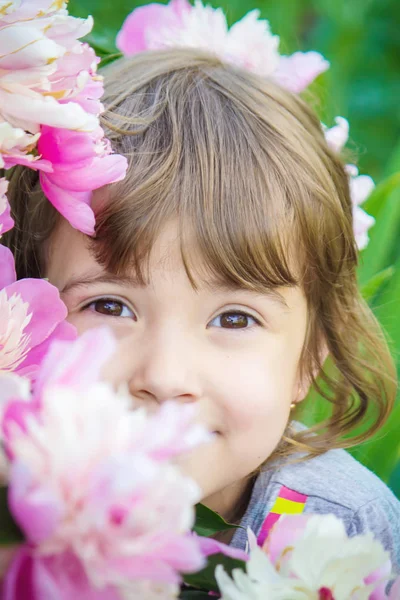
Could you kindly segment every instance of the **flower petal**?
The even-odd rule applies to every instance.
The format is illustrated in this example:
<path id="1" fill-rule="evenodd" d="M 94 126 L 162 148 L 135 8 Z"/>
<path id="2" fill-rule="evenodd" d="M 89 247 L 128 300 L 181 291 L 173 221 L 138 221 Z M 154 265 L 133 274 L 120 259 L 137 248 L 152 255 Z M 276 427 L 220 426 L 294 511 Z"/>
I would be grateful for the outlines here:
<path id="1" fill-rule="evenodd" d="M 52 557 L 43 557 L 34 553 L 33 549 L 26 545 L 17 552 L 5 578 L 2 597 L 3 600 L 121 600 L 121 596 L 113 588 L 97 589 L 90 586 L 80 563 L 73 554 L 66 553 Z"/>
<path id="2" fill-rule="evenodd" d="M 0 290 L 7 286 L 15 282 L 16 280 L 15 264 L 13 255 L 11 251 L 6 247 L 0 244 Z"/>
<path id="3" fill-rule="evenodd" d="M 52 96 L 43 96 L 33 92 L 24 94 L 10 91 L 0 88 L 0 103 L 4 115 L 11 121 L 22 121 L 33 125 L 38 124 L 85 131 L 92 131 L 98 127 L 98 119 L 93 115 L 86 113 L 78 103 L 70 102 L 63 104 L 59 103 Z"/>
<path id="4" fill-rule="evenodd" d="M 329 129 L 325 128 L 325 133 L 324 131 L 325 138 L 328 144 L 334 151 L 339 152 L 342 150 L 348 140 L 349 134 L 349 123 L 345 118 L 341 117 L 335 117 L 335 125 Z"/>
<path id="5" fill-rule="evenodd" d="M 25 535 L 27 541 L 37 544 L 45 540 L 53 534 L 63 515 L 63 504 L 61 499 L 57 497 L 51 489 L 42 484 L 39 488 L 36 485 L 36 479 L 26 465 L 19 461 L 14 461 L 11 465 L 9 480 L 9 507 L 14 518 Z"/>
<path id="6" fill-rule="evenodd" d="M 6 195 L 8 187 L 8 181 L 4 178 L 0 178 L 0 236 L 7 231 L 8 231 L 14 226 L 14 222 L 11 217 L 10 210 L 10 206 Z"/>
<path id="7" fill-rule="evenodd" d="M 43 361 L 35 389 L 35 393 L 41 393 L 44 386 L 54 385 L 61 386 L 78 387 L 82 389 L 86 386 L 98 380 L 103 366 L 116 350 L 115 338 L 107 328 L 101 328 L 88 331 L 72 342 L 59 340 L 53 342 L 46 357 Z M 86 359 L 90 355 L 90 362 Z"/>
<path id="8" fill-rule="evenodd" d="M 200 536 L 196 536 L 200 549 L 204 556 L 208 556 L 220 553 L 224 554 L 226 556 L 244 561 L 247 561 L 249 557 L 247 553 L 242 550 L 229 546 L 211 538 Z"/>
<path id="9" fill-rule="evenodd" d="M 93 235 L 95 226 L 95 217 L 93 211 L 89 205 L 92 193 L 91 191 L 81 192 L 72 192 L 61 188 L 53 184 L 46 175 L 41 174 L 40 180 L 42 188 L 47 198 L 66 220 L 76 229 L 88 235 Z"/>
<path id="10" fill-rule="evenodd" d="M 148 49 L 148 43 L 146 35 L 147 29 L 157 30 L 161 30 L 166 27 L 174 26 L 177 22 L 177 16 L 175 9 L 179 9 L 179 5 L 172 11 L 171 7 L 155 3 L 152 3 L 145 6 L 139 7 L 133 10 L 125 20 L 117 36 L 116 41 L 117 48 L 126 56 L 130 56 Z"/>
<path id="11" fill-rule="evenodd" d="M 94 158 L 89 165 L 83 167 L 73 168 L 64 172 L 56 169 L 48 177 L 55 186 L 71 191 L 71 193 L 92 191 L 110 183 L 120 181 L 126 175 L 127 162 L 125 157 L 115 154 L 110 154 L 105 156 Z"/>
<path id="12" fill-rule="evenodd" d="M 31 381 L 35 381 L 38 370 L 44 358 L 47 354 L 51 345 L 53 344 L 55 340 L 66 340 L 70 341 L 76 339 L 77 335 L 76 328 L 71 324 L 65 321 L 60 322 L 54 330 L 45 340 L 29 350 L 28 354 L 23 362 L 18 366 L 18 375 L 29 378 Z"/>
<path id="13" fill-rule="evenodd" d="M 0 68 L 7 70 L 29 69 L 31 67 L 35 67 L 49 64 L 63 55 L 65 51 L 63 47 L 57 44 L 43 35 L 38 27 L 26 25 L 20 23 L 13 27 L 8 27 L 0 28 Z"/>
<path id="14" fill-rule="evenodd" d="M 330 65 L 321 54 L 312 51 L 307 53 L 297 52 L 289 56 L 281 56 L 279 64 L 277 69 L 273 75 L 274 79 L 283 87 L 295 93 L 301 92 L 319 75 L 328 69 Z"/>

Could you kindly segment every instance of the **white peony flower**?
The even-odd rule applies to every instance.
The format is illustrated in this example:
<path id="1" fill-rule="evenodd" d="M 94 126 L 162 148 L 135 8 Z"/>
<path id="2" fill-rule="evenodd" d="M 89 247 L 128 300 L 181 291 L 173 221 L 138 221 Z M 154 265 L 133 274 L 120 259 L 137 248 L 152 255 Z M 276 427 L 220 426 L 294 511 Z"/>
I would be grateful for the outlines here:
<path id="1" fill-rule="evenodd" d="M 253 543 L 249 560 L 246 566 L 246 573 L 240 570 L 234 570 L 230 579 L 220 564 L 216 570 L 216 578 L 224 600 L 368 600 L 375 589 L 387 581 L 386 574 L 390 565 L 389 555 L 371 533 L 348 538 L 343 523 L 333 515 L 313 515 L 306 519 L 302 517 L 304 525 L 294 527 L 296 516 L 282 517 L 270 534 L 270 541 L 265 553 Z"/>

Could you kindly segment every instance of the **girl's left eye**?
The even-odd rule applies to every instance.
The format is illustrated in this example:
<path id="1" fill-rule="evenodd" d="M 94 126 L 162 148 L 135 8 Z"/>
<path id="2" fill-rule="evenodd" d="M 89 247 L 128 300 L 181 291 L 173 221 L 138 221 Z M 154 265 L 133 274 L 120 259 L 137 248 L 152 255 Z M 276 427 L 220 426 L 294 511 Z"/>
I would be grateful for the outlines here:
<path id="1" fill-rule="evenodd" d="M 122 301 L 111 298 L 101 298 L 91 302 L 82 308 L 85 310 L 89 310 L 96 313 L 108 316 L 120 317 L 127 318 L 132 318 L 136 321 L 136 316 L 130 308 L 124 303 Z"/>
<path id="2" fill-rule="evenodd" d="M 219 327 L 227 329 L 245 329 L 259 323 L 255 318 L 245 313 L 236 311 L 231 311 L 229 312 L 225 312 L 221 314 L 216 317 L 210 322 L 210 326 Z"/>

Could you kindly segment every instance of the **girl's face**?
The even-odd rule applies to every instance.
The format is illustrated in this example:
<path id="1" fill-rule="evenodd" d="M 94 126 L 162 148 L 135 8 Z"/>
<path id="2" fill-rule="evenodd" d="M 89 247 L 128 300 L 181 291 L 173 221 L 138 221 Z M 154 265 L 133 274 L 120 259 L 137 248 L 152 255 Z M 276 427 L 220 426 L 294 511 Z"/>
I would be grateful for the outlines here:
<path id="1" fill-rule="evenodd" d="M 166 227 L 157 240 L 150 257 L 150 280 L 147 286 L 137 285 L 134 271 L 123 279 L 107 272 L 96 261 L 88 249 L 84 236 L 64 222 L 55 234 L 50 254 L 47 277 L 60 291 L 69 312 L 69 320 L 81 333 L 88 329 L 106 325 L 112 329 L 118 341 L 118 352 L 105 370 L 105 377 L 116 384 L 126 382 L 134 399 L 153 408 L 168 399 L 197 404 L 200 421 L 215 435 L 210 443 L 192 452 L 184 461 L 184 469 L 197 480 L 204 492 L 204 503 L 227 517 L 246 489 L 248 475 L 271 455 L 281 438 L 287 425 L 291 403 L 302 399 L 306 391 L 299 378 L 299 361 L 305 339 L 307 316 L 306 300 L 300 288 L 284 288 L 261 294 L 241 289 L 232 289 L 213 282 L 211 277 L 199 278 L 197 291 L 191 286 L 182 262 L 176 230 L 173 225 Z M 199 274 L 207 271 L 199 259 Z"/>

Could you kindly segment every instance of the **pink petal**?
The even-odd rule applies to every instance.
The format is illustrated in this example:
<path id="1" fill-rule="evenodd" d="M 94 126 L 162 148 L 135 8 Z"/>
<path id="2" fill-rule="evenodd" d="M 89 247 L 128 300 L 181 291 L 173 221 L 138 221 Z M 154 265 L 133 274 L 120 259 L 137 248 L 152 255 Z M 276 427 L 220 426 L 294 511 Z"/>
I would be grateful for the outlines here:
<path id="1" fill-rule="evenodd" d="M 182 14 L 183 2 L 175 2 L 168 6 L 154 3 L 134 9 L 125 20 L 122 27 L 117 36 L 116 41 L 117 48 L 126 56 L 130 56 L 148 49 L 148 44 L 146 34 L 147 29 L 151 29 L 156 31 L 168 27 L 172 27 L 179 23 L 179 17 Z"/>
<path id="2" fill-rule="evenodd" d="M 41 135 L 38 142 L 38 149 L 41 154 L 45 156 L 51 164 L 61 164 L 66 170 L 70 169 L 71 165 L 86 165 L 93 159 L 94 151 L 94 142 L 93 133 L 89 134 L 85 132 L 72 131 L 64 129 L 43 126 L 41 129 Z"/>
<path id="3" fill-rule="evenodd" d="M 67 317 L 68 312 L 66 307 L 60 298 L 58 289 L 46 281 L 38 279 L 22 279 L 12 284 L 7 287 L 7 294 L 9 298 L 14 294 L 20 295 L 24 302 L 28 302 L 30 306 L 29 312 L 32 313 L 32 317 L 24 332 L 30 335 L 30 339 L 29 346 L 32 348 L 43 342 L 54 330 L 58 324 Z"/>
<path id="4" fill-rule="evenodd" d="M 200 536 L 196 536 L 201 551 L 204 556 L 209 556 L 217 553 L 221 553 L 229 557 L 243 561 L 247 561 L 249 558 L 248 554 L 242 550 L 229 546 L 211 538 Z"/>
<path id="5" fill-rule="evenodd" d="M 278 68 L 273 75 L 274 79 L 281 85 L 290 91 L 297 93 L 302 91 L 319 75 L 329 68 L 329 62 L 324 59 L 322 55 L 316 52 L 309 52 L 305 53 L 297 52 L 289 56 L 281 56 Z"/>
<path id="6" fill-rule="evenodd" d="M 47 355 L 42 364 L 35 388 L 35 393 L 40 394 L 44 386 L 57 385 L 76 386 L 82 388 L 98 380 L 104 364 L 115 351 L 116 347 L 115 339 L 107 328 L 89 330 L 74 341 L 55 341 L 51 346 Z"/>
<path id="7" fill-rule="evenodd" d="M 0 244 L 0 289 L 2 289 L 7 286 L 8 286 L 16 281 L 16 277 L 15 266 L 14 258 L 12 252 L 6 247 Z"/>
<path id="8" fill-rule="evenodd" d="M 7 405 L 4 411 L 1 424 L 2 430 L 2 436 L 5 442 L 5 448 L 7 455 L 10 460 L 13 460 L 14 456 L 10 443 L 14 434 L 15 426 L 17 425 L 18 429 L 25 432 L 27 429 L 26 423 L 27 419 L 33 416 L 37 416 L 40 406 L 36 401 L 19 399 L 12 399 Z"/>
<path id="9" fill-rule="evenodd" d="M 106 156 L 94 158 L 89 165 L 79 168 L 74 167 L 64 172 L 56 169 L 48 177 L 52 184 L 60 188 L 74 192 L 84 192 L 88 190 L 92 191 L 111 183 L 119 181 L 124 178 L 127 168 L 127 161 L 125 157 L 115 154 L 111 154 Z"/>
<path id="10" fill-rule="evenodd" d="M 152 554 L 151 556 L 141 555 L 135 556 L 133 561 L 132 557 L 125 558 L 107 559 L 107 568 L 125 579 L 143 579 L 156 582 L 160 582 L 173 584 L 180 583 L 181 578 L 177 572 L 165 561 L 157 561 Z"/>
<path id="11" fill-rule="evenodd" d="M 18 373 L 20 376 L 27 377 L 31 380 L 34 381 L 39 368 L 51 345 L 56 340 L 74 340 L 77 336 L 77 332 L 75 327 L 66 321 L 63 321 L 58 324 L 52 333 L 41 343 L 29 350 L 28 354 L 23 362 L 18 366 Z"/>
<path id="12" fill-rule="evenodd" d="M 41 174 L 40 181 L 43 190 L 48 199 L 66 220 L 76 229 L 88 235 L 94 235 L 95 219 L 93 211 L 89 205 L 92 193 L 91 191 L 81 192 L 72 192 L 63 189 L 53 184 L 48 177 Z"/>
<path id="13" fill-rule="evenodd" d="M 52 491 L 43 484 L 39 487 L 35 489 L 36 479 L 26 465 L 18 461 L 11 464 L 9 483 L 9 505 L 12 515 L 19 526 L 24 533 L 27 540 L 36 544 L 40 544 L 54 533 L 63 516 L 63 511 L 64 507 L 61 499 L 57 498 Z"/>
<path id="14" fill-rule="evenodd" d="M 369 240 L 368 233 L 369 229 L 375 224 L 375 219 L 358 206 L 353 206 L 353 228 L 355 237 L 359 250 L 364 249 L 367 245 Z"/>
<path id="15" fill-rule="evenodd" d="M 272 563 L 274 564 L 283 557 L 288 548 L 292 547 L 296 541 L 302 534 L 310 517 L 305 515 L 283 515 L 272 528 L 266 541 L 264 544 L 263 549 L 269 557 Z M 287 558 L 289 558 L 289 554 L 287 552 Z"/>
<path id="16" fill-rule="evenodd" d="M 342 117 L 336 117 L 334 126 L 330 128 L 325 130 L 325 138 L 329 146 L 336 152 L 340 152 L 348 141 L 349 133 L 349 124 L 347 120 Z"/>
<path id="17" fill-rule="evenodd" d="M 181 18 L 184 14 L 188 14 L 192 9 L 192 6 L 188 0 L 170 0 L 169 6 L 172 11 L 179 17 Z"/>
<path id="18" fill-rule="evenodd" d="M 38 170 L 46 172 L 52 172 L 53 170 L 51 163 L 47 160 L 34 157 L 31 155 L 18 154 L 14 154 L 9 156 L 5 159 L 5 164 L 7 169 L 11 168 L 14 166 L 19 165 L 28 167 L 34 170 Z"/>
<path id="19" fill-rule="evenodd" d="M 398 578 L 397 578 L 391 588 L 388 600 L 398 600 L 400 597 L 400 577 Z"/>
<path id="20" fill-rule="evenodd" d="M 5 118 L 34 125 L 49 125 L 47 126 L 75 129 L 79 129 L 87 131 L 91 131 L 98 127 L 98 119 L 94 116 L 85 112 L 79 104 L 74 102 L 69 102 L 65 104 L 60 103 L 50 96 L 43 97 L 39 94 L 24 94 L 15 92 L 11 93 L 0 89 L 0 103 Z"/>
<path id="21" fill-rule="evenodd" d="M 16 399 L 27 402 L 30 400 L 30 385 L 28 381 L 14 373 L 2 373 L 0 376 L 0 410 L 7 404 Z"/>
<path id="22" fill-rule="evenodd" d="M 4 580 L 2 592 L 2 600 L 16 600 L 23 598 L 26 600 L 40 600 L 32 584 L 33 566 L 33 562 L 28 546 L 23 546 L 16 554 L 13 560 Z M 53 600 L 57 600 L 58 592 L 54 590 L 55 594 Z M 48 596 L 46 600 L 51 600 Z"/>
<path id="23" fill-rule="evenodd" d="M 195 572 L 204 567 L 206 563 L 199 540 L 200 536 L 196 536 L 191 533 L 185 536 L 176 536 L 176 534 L 171 534 L 163 533 L 160 537 L 161 542 L 158 543 L 157 537 L 153 540 L 151 552 L 151 557 L 156 563 L 160 561 L 167 564 L 176 571 L 183 572 Z"/>
<path id="24" fill-rule="evenodd" d="M 4 27 L 0 28 L 0 68 L 6 70 L 21 70 L 49 64 L 63 55 L 65 49 L 43 35 L 39 27 L 31 26 L 29 22 L 25 24 L 21 23 L 16 27 Z"/>
<path id="25" fill-rule="evenodd" d="M 0 582 L 3 580 L 4 576 L 8 569 L 15 555 L 19 548 L 19 545 L 14 545 L 0 548 Z M 4 598 L 1 592 L 1 582 L 0 585 L 0 598 Z"/>
<path id="26" fill-rule="evenodd" d="M 369 597 L 369 600 L 382 600 L 386 598 L 385 591 L 390 578 L 392 571 L 392 567 L 391 562 L 389 559 L 386 564 L 381 567 L 377 569 L 369 576 L 365 580 L 365 584 L 369 585 L 381 581 Z"/>
<path id="27" fill-rule="evenodd" d="M 36 555 L 33 548 L 25 544 L 18 552 L 11 565 L 4 582 L 2 600 L 120 600 L 119 594 L 113 589 L 109 587 L 101 590 L 91 587 L 81 564 L 73 554 L 66 553 L 52 557 L 43 557 Z"/>
<path id="28" fill-rule="evenodd" d="M 0 235 L 10 230 L 14 226 L 14 222 L 11 217 L 10 210 L 10 206 L 6 195 L 8 188 L 8 181 L 4 178 L 0 178 Z"/>
<path id="29" fill-rule="evenodd" d="M 374 189 L 375 185 L 371 177 L 367 175 L 359 175 L 350 177 L 350 189 L 351 197 L 353 204 L 360 205 L 367 199 Z M 351 172 L 349 168 L 347 170 Z"/>

